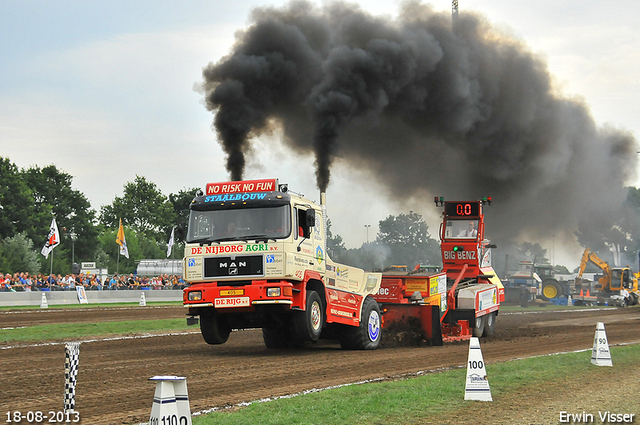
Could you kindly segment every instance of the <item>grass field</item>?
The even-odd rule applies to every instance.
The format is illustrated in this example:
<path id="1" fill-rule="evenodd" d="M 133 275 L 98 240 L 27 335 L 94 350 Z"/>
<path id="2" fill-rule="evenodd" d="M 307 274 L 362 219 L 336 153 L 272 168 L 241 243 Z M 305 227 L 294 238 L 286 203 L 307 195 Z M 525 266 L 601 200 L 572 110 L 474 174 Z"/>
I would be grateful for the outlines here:
<path id="1" fill-rule="evenodd" d="M 640 354 L 640 345 L 611 347 L 614 367 L 598 367 L 590 363 L 591 351 L 546 356 L 486 365 L 493 402 L 464 401 L 466 369 L 457 369 L 409 379 L 346 386 L 303 395 L 219 411 L 193 417 L 193 425 L 276 424 L 303 424 L 326 425 L 380 424 L 391 425 L 461 423 L 547 423 L 563 409 L 571 409 L 571 402 L 555 406 L 547 401 L 541 401 L 541 406 L 535 406 L 535 399 L 542 400 L 548 395 L 557 400 L 561 398 L 573 399 L 579 395 L 585 400 L 589 398 L 579 388 L 589 389 L 588 383 L 594 383 L 597 392 L 606 390 L 602 383 L 620 383 L 620 371 L 638 370 L 637 358 Z M 596 398 L 596 409 L 624 408 L 625 404 L 610 403 L 606 398 Z M 515 410 L 533 403 L 533 408 L 527 407 L 524 420 L 520 421 L 515 418 Z M 633 401 L 623 413 L 638 413 L 638 403 Z"/>
<path id="2" fill-rule="evenodd" d="M 0 343 L 35 341 L 47 341 L 74 338 L 80 338 L 94 336 L 105 336 L 135 334 L 141 334 L 153 332 L 172 331 L 186 331 L 187 327 L 185 319 L 160 319 L 158 320 L 116 321 L 112 322 L 90 323 L 47 324 L 27 327 L 18 327 L 11 329 L 0 329 Z"/>

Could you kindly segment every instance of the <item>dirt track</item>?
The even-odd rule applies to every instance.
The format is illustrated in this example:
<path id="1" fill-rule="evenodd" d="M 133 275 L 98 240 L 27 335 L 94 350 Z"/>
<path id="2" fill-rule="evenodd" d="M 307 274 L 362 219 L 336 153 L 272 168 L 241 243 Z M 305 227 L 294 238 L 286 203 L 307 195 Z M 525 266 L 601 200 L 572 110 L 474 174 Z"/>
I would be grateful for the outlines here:
<path id="1" fill-rule="evenodd" d="M 374 351 L 342 351 L 338 344 L 323 342 L 302 350 L 267 350 L 262 341 L 261 330 L 234 332 L 226 345 L 208 346 L 194 327 L 192 333 L 151 336 L 140 338 L 86 341 L 81 344 L 76 404 L 85 424 L 113 424 L 146 422 L 149 417 L 155 385 L 147 380 L 154 375 L 177 375 L 187 377 L 191 408 L 193 412 L 211 408 L 234 405 L 240 402 L 300 392 L 305 390 L 371 379 L 389 378 L 466 364 L 469 343 L 448 343 L 443 347 L 384 348 Z M 640 341 L 640 307 L 625 309 L 560 312 L 528 312 L 524 314 L 501 314 L 498 318 L 496 332 L 492 337 L 482 340 L 482 353 L 487 363 L 542 354 L 591 348 L 597 321 L 604 322 L 610 345 Z M 0 348 L 2 374 L 0 389 L 0 406 L 3 413 L 10 410 L 35 411 L 62 410 L 64 389 L 64 343 L 52 345 L 3 344 Z M 50 323 L 90 322 L 184 317 L 183 307 L 146 307 L 142 308 L 90 309 L 0 312 L 0 328 Z"/>

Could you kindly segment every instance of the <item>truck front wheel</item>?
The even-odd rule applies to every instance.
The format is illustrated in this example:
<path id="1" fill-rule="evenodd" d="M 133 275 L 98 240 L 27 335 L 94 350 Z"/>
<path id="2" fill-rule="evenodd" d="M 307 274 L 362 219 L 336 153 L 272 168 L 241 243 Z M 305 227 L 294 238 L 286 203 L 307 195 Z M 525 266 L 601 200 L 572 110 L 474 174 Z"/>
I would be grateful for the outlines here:
<path id="1" fill-rule="evenodd" d="M 320 336 L 324 322 L 324 310 L 322 300 L 316 291 L 312 290 L 307 290 L 306 297 L 306 311 L 298 311 L 294 313 L 293 322 L 293 326 L 295 335 L 300 342 L 309 341 L 317 341 Z"/>
<path id="2" fill-rule="evenodd" d="M 345 326 L 340 336 L 340 344 L 343 349 L 370 350 L 378 348 L 381 336 L 381 314 L 377 302 L 372 298 L 366 297 L 363 303 L 361 319 L 358 327 L 351 327 Z"/>
<path id="3" fill-rule="evenodd" d="M 231 331 L 231 327 L 228 325 L 226 320 L 215 312 L 207 314 L 202 314 L 200 317 L 200 327 L 202 336 L 207 343 L 213 345 L 222 344 L 227 341 Z"/>
<path id="4" fill-rule="evenodd" d="M 263 338 L 265 345 L 268 349 L 275 349 L 288 348 L 292 346 L 291 333 L 289 327 L 280 325 L 281 326 L 276 325 L 262 328 Z"/>

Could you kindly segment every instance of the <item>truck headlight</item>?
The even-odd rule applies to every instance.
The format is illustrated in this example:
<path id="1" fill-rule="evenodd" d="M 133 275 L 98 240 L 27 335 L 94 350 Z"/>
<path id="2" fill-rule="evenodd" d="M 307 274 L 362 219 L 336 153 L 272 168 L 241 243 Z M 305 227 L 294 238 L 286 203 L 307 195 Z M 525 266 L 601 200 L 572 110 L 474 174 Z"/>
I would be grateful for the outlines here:
<path id="1" fill-rule="evenodd" d="M 279 287 L 276 287 L 272 288 L 267 288 L 267 296 L 270 297 L 279 297 L 281 294 L 281 288 Z"/>
<path id="2" fill-rule="evenodd" d="M 200 291 L 192 291 L 188 292 L 188 300 L 191 301 L 201 301 L 202 299 L 202 292 Z"/>

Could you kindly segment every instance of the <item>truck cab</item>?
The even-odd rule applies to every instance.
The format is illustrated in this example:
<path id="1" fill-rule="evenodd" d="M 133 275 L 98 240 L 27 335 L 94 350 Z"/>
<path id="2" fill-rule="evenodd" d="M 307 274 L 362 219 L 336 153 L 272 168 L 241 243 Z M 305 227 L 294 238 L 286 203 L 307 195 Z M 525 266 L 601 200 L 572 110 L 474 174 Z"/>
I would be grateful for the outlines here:
<path id="1" fill-rule="evenodd" d="M 333 262 L 326 253 L 326 207 L 288 190 L 287 185 L 279 185 L 276 179 L 207 184 L 205 192 L 199 191 L 191 203 L 185 250 L 184 275 L 189 287 L 184 289 L 183 302 L 188 309 L 188 323 L 195 324 L 199 319 L 202 335 L 208 344 L 220 344 L 226 341 L 232 329 L 262 328 L 265 344 L 270 348 L 286 347 L 317 340 L 321 337 L 337 337 L 349 349 L 355 333 L 360 332 L 359 348 L 375 348 L 380 326 L 380 315 L 369 296 L 380 288 L 381 273 L 366 273 L 362 270 Z"/>

